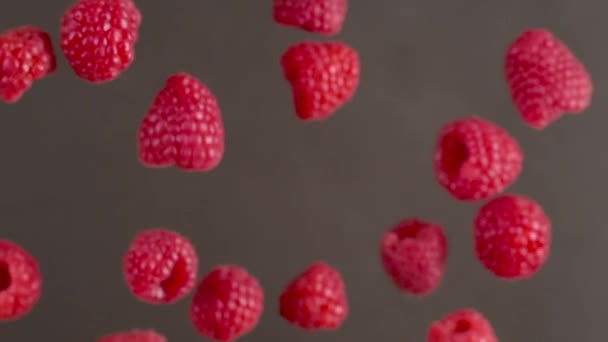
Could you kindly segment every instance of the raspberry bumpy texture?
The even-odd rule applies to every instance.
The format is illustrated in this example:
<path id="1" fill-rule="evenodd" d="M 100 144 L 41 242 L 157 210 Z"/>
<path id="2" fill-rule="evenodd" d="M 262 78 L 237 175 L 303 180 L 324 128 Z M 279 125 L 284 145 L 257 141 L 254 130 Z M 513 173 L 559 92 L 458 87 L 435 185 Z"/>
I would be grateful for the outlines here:
<path id="1" fill-rule="evenodd" d="M 116 333 L 99 338 L 96 342 L 167 342 L 167 338 L 154 331 L 150 330 L 132 330 L 134 331 L 126 332 Z"/>
<path id="2" fill-rule="evenodd" d="M 477 311 L 472 309 L 462 309 L 445 315 L 441 320 L 433 322 L 430 326 L 427 335 L 426 342 L 499 342 L 491 325 L 485 317 Z"/>
<path id="3" fill-rule="evenodd" d="M 0 322 L 18 319 L 29 313 L 40 298 L 41 290 L 41 275 L 37 261 L 26 251 L 23 248 L 12 242 L 7 240 L 0 240 Z"/>
<path id="4" fill-rule="evenodd" d="M 341 31 L 347 12 L 348 4 L 347 0 L 273 0 L 273 19 L 278 23 L 286 26 L 298 28 L 302 30 L 327 36 L 334 35 Z"/>

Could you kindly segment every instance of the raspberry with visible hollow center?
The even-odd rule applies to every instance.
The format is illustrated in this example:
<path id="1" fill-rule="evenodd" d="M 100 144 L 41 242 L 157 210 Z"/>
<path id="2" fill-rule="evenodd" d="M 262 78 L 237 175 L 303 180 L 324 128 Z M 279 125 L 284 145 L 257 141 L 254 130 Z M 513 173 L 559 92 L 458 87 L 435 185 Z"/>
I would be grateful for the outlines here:
<path id="1" fill-rule="evenodd" d="M 440 320 L 432 323 L 429 328 L 426 340 L 428 342 L 499 342 L 491 325 L 483 315 L 474 309 L 461 309 L 446 315 Z"/>
<path id="2" fill-rule="evenodd" d="M 282 25 L 298 28 L 302 30 L 327 36 L 334 35 L 341 31 L 343 23 L 345 19 L 348 7 L 347 0 L 273 0 L 273 17 L 274 21 Z"/>
<path id="3" fill-rule="evenodd" d="M 41 290 L 41 275 L 37 261 L 26 251 L 18 245 L 8 240 L 0 240 L 0 322 L 18 319 L 29 313 L 40 298 Z"/>
<path id="4" fill-rule="evenodd" d="M 116 333 L 99 338 L 97 342 L 167 342 L 167 338 L 152 330 L 132 330 L 134 331 L 126 332 Z"/>
<path id="5" fill-rule="evenodd" d="M 184 237 L 175 232 L 164 229 L 150 229 L 138 233 L 130 245 L 123 262 L 123 271 L 126 282 L 134 296 L 143 301 L 154 304 L 173 303 L 187 295 L 194 286 L 196 279 L 198 264 L 198 258 L 194 246 Z"/>

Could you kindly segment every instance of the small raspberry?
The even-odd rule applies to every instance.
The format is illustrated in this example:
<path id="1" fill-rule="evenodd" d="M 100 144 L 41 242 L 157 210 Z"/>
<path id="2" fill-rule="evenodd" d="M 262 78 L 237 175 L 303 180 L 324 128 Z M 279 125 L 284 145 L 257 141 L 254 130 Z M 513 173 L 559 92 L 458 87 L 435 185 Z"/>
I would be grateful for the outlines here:
<path id="1" fill-rule="evenodd" d="M 505 195 L 490 201 L 479 210 L 474 222 L 474 233 L 475 249 L 478 260 L 489 270 L 499 277 L 509 279 L 520 279 L 530 277 L 539 270 L 548 258 L 551 239 L 551 229 L 550 222 L 540 205 L 531 199 L 515 195 Z"/>
<path id="2" fill-rule="evenodd" d="M 359 84 L 360 64 L 357 52 L 352 48 L 340 42 L 309 42 L 305 41 L 289 47 L 282 56 L 281 61 L 284 76 L 291 86 L 296 115 L 302 120 L 307 121 L 326 119 L 353 97 Z"/>
<path id="3" fill-rule="evenodd" d="M 273 0 L 273 19 L 278 23 L 283 25 L 302 29 L 302 30 L 327 36 L 335 35 L 340 32 L 346 16 L 348 5 L 347 0 Z"/>
<path id="4" fill-rule="evenodd" d="M 474 201 L 488 198 L 503 191 L 516 180 L 522 168 L 523 154 L 517 142 L 505 130 L 490 122 L 474 117 L 451 121 L 443 126 L 438 136 L 434 156 L 434 168 L 437 181 L 443 187 L 453 196 L 459 200 Z"/>
<path id="5" fill-rule="evenodd" d="M 39 299 L 41 292 L 41 276 L 37 262 L 29 253 L 13 242 L 6 240 L 0 240 L 0 322 L 18 319 L 30 312 Z"/>
<path id="6" fill-rule="evenodd" d="M 446 315 L 442 319 L 431 324 L 427 334 L 426 342 L 499 342 L 491 325 L 483 315 L 475 310 L 471 309 L 462 309 Z"/>
<path id="7" fill-rule="evenodd" d="M 54 54 L 50 37 L 47 33 L 33 26 L 24 26 L 12 29 L 0 33 L 0 99 L 7 103 L 16 103 L 32 85 L 34 81 L 41 79 L 53 72 L 56 68 L 56 59 Z"/>
<path id="8" fill-rule="evenodd" d="M 280 315 L 290 323 L 303 329 L 311 331 L 318 330 L 334 330 L 339 328 L 348 315 L 348 304 L 343 281 L 339 272 L 327 264 L 320 262 L 315 262 L 288 284 L 280 296 Z"/>
<path id="9" fill-rule="evenodd" d="M 156 96 L 151 107 L 142 121 L 138 133 L 138 150 L 140 162 L 149 167 L 167 167 L 173 165 L 183 170 L 204 172 L 214 169 L 221 161 L 224 151 L 224 129 L 219 107 L 216 99 L 209 89 L 196 78 L 185 73 L 178 73 L 168 78 L 164 86 Z"/>
<path id="10" fill-rule="evenodd" d="M 141 15 L 139 11 L 131 0 L 80 0 L 67 9 L 62 18 L 60 28 L 60 47 L 74 72 L 81 78 L 93 83 L 100 83 L 110 81 L 118 77 L 133 62 L 135 55 L 134 47 L 138 38 L 138 32 L 141 21 Z"/>
<path id="11" fill-rule="evenodd" d="M 380 248 L 382 262 L 385 270 L 397 287 L 413 295 L 425 295 L 434 291 L 442 280 L 447 256 L 447 243 L 445 235 L 440 225 L 420 221 L 416 218 L 402 220 L 398 225 L 385 233 L 382 238 Z"/>
<path id="12" fill-rule="evenodd" d="M 505 76 L 511 94 L 512 100 L 523 119 L 528 125 L 536 129 L 543 129 L 565 113 L 577 114 L 585 110 L 590 105 L 593 88 L 592 81 L 584 66 L 573 54 L 568 47 L 547 30 L 541 29 L 529 29 L 520 34 L 508 47 L 505 60 Z"/>
<path id="13" fill-rule="evenodd" d="M 128 332 L 117 333 L 101 337 L 97 342 L 167 342 L 167 338 L 151 330 L 135 330 Z"/>
<path id="14" fill-rule="evenodd" d="M 192 324 L 201 336 L 217 341 L 232 341 L 252 331 L 257 324 L 263 311 L 264 293 L 257 280 L 244 269 L 233 265 L 225 265 L 217 267 L 202 279 L 197 289 L 191 304 L 190 317 Z"/>
<path id="15" fill-rule="evenodd" d="M 132 242 L 124 258 L 123 269 L 125 280 L 134 296 L 145 302 L 156 304 L 165 303 L 174 303 L 188 294 L 194 286 L 196 279 L 198 264 L 198 258 L 194 247 L 186 238 L 172 231 L 161 229 L 150 229 L 138 233 Z"/>

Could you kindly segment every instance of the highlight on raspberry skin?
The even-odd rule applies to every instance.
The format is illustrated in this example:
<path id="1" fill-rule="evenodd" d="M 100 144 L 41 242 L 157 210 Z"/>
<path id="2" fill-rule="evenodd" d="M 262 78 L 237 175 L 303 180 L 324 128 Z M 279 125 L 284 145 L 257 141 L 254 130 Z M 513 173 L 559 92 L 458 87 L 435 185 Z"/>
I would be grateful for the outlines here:
<path id="1" fill-rule="evenodd" d="M 491 200 L 480 209 L 474 221 L 474 239 L 476 256 L 483 266 L 499 278 L 517 280 L 531 277 L 543 266 L 549 256 L 551 240 L 551 223 L 542 208 L 537 202 L 524 196 L 508 194 Z"/>
<path id="2" fill-rule="evenodd" d="M 41 293 L 41 275 L 37 261 L 25 250 L 21 247 L 13 242 L 6 240 L 0 240 L 0 322 L 16 320 L 28 314 L 39 300 Z"/>
<path id="3" fill-rule="evenodd" d="M 171 304 L 186 296 L 194 287 L 196 280 L 198 265 L 198 258 L 194 246 L 183 236 L 175 232 L 165 229 L 150 229 L 138 233 L 132 241 L 124 258 L 123 269 L 125 280 L 133 295 L 140 300 L 152 304 Z"/>
<path id="4" fill-rule="evenodd" d="M 258 280 L 241 267 L 234 265 L 222 265 L 215 268 L 201 280 L 196 290 L 190 306 L 190 319 L 196 331 L 203 337 L 216 341 L 233 341 L 251 332 L 257 325 L 264 309 L 264 294 Z"/>
<path id="5" fill-rule="evenodd" d="M 225 147 L 224 140 L 224 128 L 220 110 L 216 98 L 207 87 L 196 78 L 186 73 L 181 72 L 173 75 L 168 78 L 164 86 L 155 97 L 152 104 L 140 125 L 138 132 L 138 158 L 143 165 L 154 168 L 161 168 L 174 166 L 184 171 L 197 172 L 207 172 L 216 168 L 220 163 L 223 157 Z"/>
<path id="6" fill-rule="evenodd" d="M 493 123 L 476 117 L 470 117 L 451 121 L 444 125 L 439 132 L 434 154 L 434 169 L 436 179 L 441 186 L 456 199 L 464 201 L 474 201 L 483 200 L 502 192 L 516 180 L 522 169 L 523 159 L 523 153 L 516 140 L 508 134 L 505 130 Z"/>
<path id="7" fill-rule="evenodd" d="M 78 77 L 92 83 L 102 83 L 114 80 L 131 65 L 135 57 L 135 45 L 138 39 L 138 32 L 141 21 L 141 14 L 132 0 L 79 0 L 65 11 L 60 24 L 60 47 L 71 68 Z"/>
<path id="8" fill-rule="evenodd" d="M 54 54 L 50 36 L 45 31 L 33 26 L 24 26 L 16 28 L 8 29 L 0 34 L 0 100 L 8 104 L 16 103 L 32 86 L 34 82 L 43 78 L 55 71 L 56 67 L 56 59 Z"/>
<path id="9" fill-rule="evenodd" d="M 514 104 L 526 124 L 535 129 L 543 129 L 566 113 L 575 114 L 581 113 L 589 107 L 593 91 L 593 83 L 589 74 L 585 67 L 564 43 L 546 29 L 533 28 L 520 33 L 508 46 L 504 63 L 506 81 Z"/>
<path id="10" fill-rule="evenodd" d="M 166 337 L 152 330 L 132 330 L 134 331 L 116 333 L 104 336 L 98 339 L 97 342 L 166 342 L 168 341 Z"/>
<path id="11" fill-rule="evenodd" d="M 487 319 L 479 312 L 473 309 L 462 309 L 446 315 L 441 319 L 432 323 L 428 330 L 426 342 L 499 342 L 496 336 L 493 328 Z"/>
<path id="12" fill-rule="evenodd" d="M 276 23 L 289 27 L 298 28 L 305 31 L 326 36 L 331 36 L 341 32 L 348 8 L 348 0 L 273 0 L 273 18 Z"/>
<path id="13" fill-rule="evenodd" d="M 289 46 L 281 58 L 281 65 L 284 76 L 291 88 L 295 112 L 298 118 L 304 121 L 318 121 L 327 119 L 346 103 L 352 99 L 355 94 L 359 84 L 360 72 L 360 62 L 358 54 L 352 47 L 340 42 L 320 42 L 305 41 Z"/>
<path id="14" fill-rule="evenodd" d="M 384 233 L 380 245 L 381 260 L 386 273 L 391 279 L 396 287 L 409 294 L 419 296 L 430 294 L 440 285 L 443 277 L 448 251 L 447 242 L 443 229 L 437 224 L 422 221 L 416 218 L 409 218 L 402 221 L 393 228 Z"/>
<path id="15" fill-rule="evenodd" d="M 315 262 L 290 282 L 283 291 L 279 299 L 279 311 L 281 316 L 292 325 L 308 331 L 329 330 L 337 330 L 347 318 L 349 308 L 343 280 L 339 272 L 328 264 L 321 262 Z"/>

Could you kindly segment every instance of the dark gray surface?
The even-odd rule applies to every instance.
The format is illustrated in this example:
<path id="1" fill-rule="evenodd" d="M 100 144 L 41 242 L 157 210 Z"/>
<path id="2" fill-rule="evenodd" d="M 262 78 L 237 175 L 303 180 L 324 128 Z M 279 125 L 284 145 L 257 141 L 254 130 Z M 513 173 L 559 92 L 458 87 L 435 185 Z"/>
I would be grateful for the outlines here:
<path id="1" fill-rule="evenodd" d="M 605 125 L 608 49 L 600 35 L 607 29 L 604 3 L 578 0 L 542 1 L 352 1 L 343 32 L 338 37 L 359 50 L 363 68 L 360 88 L 354 100 L 326 123 L 304 125 L 293 116 L 290 93 L 281 76 L 277 58 L 288 44 L 314 36 L 272 24 L 269 0 L 184 0 L 176 1 L 136 1 L 144 17 L 134 65 L 115 82 L 95 87 L 75 77 L 61 55 L 58 74 L 37 84 L 17 105 L 0 104 L 1 124 L 0 143 L 3 165 L 0 187 L 0 236 L 15 240 L 39 258 L 44 276 L 42 299 L 29 317 L 0 327 L 1 341 L 94 341 L 100 334 L 137 327 L 158 329 L 173 341 L 198 341 L 187 317 L 188 298 L 172 306 L 149 306 L 133 299 L 122 280 L 121 259 L 132 237 L 140 229 L 165 225 L 190 237 L 198 248 L 202 274 L 218 263 L 239 263 L 259 278 L 266 291 L 266 310 L 259 327 L 243 341 L 423 341 L 429 322 L 456 308 L 473 306 L 488 315 L 502 342 L 577 342 L 605 340 L 606 294 L 608 278 L 604 269 L 608 159 L 603 155 Z M 526 154 L 523 174 L 510 190 L 539 200 L 552 220 L 555 232 L 552 254 L 544 269 L 532 280 L 514 283 L 495 280 L 473 258 L 470 222 L 479 204 L 457 203 L 436 185 L 432 174 L 431 153 L 437 131 L 444 121 L 473 114 L 496 121 L 518 138 Z M 179 71 L 191 72 L 208 85 L 219 99 L 227 134 L 225 158 L 219 168 L 208 174 L 186 174 L 173 169 L 162 171 L 143 168 L 136 159 L 135 137 L 138 124 L 167 75 Z M 504 47 L 522 30 L 531 26 L 547 27 L 569 44 L 591 72 L 597 90 L 590 110 L 578 117 L 567 116 L 541 133 L 523 125 L 510 103 L 501 70 Z M 451 248 L 445 281 L 437 293 L 420 301 L 405 297 L 394 289 L 380 269 L 377 247 L 381 233 L 400 218 L 413 215 L 444 224 Z M 344 272 L 352 311 L 342 330 L 335 333 L 308 334 L 290 327 L 277 316 L 277 297 L 285 282 L 314 260 L 324 259 Z M 56 42 L 59 18 L 71 0 L 23 0 L 4 3 L 0 12 L 1 29 L 32 23 L 51 31 Z"/>

